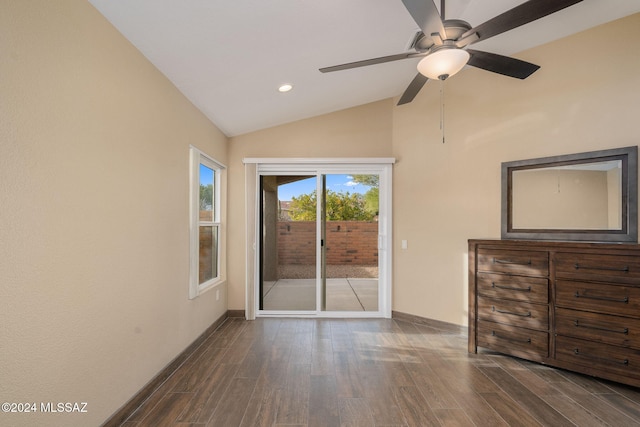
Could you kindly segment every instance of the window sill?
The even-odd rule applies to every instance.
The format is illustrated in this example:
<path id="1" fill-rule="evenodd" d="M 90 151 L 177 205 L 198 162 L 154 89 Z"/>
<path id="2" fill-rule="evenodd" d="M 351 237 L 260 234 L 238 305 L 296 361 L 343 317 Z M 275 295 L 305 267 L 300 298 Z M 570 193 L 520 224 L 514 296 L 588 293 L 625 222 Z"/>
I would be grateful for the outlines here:
<path id="1" fill-rule="evenodd" d="M 205 293 L 209 291 L 225 284 L 226 284 L 226 279 L 222 278 L 218 278 L 220 279 L 213 279 L 209 282 L 206 282 L 204 285 L 200 285 L 197 290 L 197 294 L 195 296 L 191 296 L 190 299 L 195 299 Z"/>

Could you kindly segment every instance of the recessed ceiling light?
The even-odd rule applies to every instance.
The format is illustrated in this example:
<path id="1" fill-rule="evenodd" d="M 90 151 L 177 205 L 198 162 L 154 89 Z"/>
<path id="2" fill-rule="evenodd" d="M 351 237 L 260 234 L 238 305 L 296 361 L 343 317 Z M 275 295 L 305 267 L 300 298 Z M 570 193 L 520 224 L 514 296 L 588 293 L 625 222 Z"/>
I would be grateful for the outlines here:
<path id="1" fill-rule="evenodd" d="M 284 93 L 289 91 L 292 90 L 293 86 L 290 84 L 282 84 L 278 89 L 278 91 Z"/>

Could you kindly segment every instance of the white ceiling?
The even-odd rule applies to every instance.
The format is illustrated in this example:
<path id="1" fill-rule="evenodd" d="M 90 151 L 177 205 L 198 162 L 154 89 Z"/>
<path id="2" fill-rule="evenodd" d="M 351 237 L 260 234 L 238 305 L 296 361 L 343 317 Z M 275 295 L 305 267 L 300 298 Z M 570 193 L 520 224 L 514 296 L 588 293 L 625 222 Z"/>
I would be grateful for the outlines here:
<path id="1" fill-rule="evenodd" d="M 400 95 L 415 75 L 418 58 L 325 74 L 318 72 L 318 68 L 405 52 L 418 27 L 400 0 L 88 0 L 175 85 L 179 90 L 228 136 L 232 136 L 383 99 Z M 560 12 L 474 45 L 474 49 L 509 55 L 640 11 L 640 0 L 586 0 Z M 462 19 L 475 26 L 523 2 L 519 0 L 447 0 L 446 18 Z M 283 95 L 276 90 L 283 83 L 292 83 L 295 89 Z"/>

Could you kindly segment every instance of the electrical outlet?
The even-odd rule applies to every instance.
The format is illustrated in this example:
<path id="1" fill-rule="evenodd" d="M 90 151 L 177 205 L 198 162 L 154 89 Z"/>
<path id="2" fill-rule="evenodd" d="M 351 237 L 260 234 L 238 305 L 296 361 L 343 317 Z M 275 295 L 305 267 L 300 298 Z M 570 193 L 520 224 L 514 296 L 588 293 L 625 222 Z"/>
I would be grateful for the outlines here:
<path id="1" fill-rule="evenodd" d="M 218 288 L 216 291 L 216 301 L 218 301 L 220 297 L 220 292 Z"/>

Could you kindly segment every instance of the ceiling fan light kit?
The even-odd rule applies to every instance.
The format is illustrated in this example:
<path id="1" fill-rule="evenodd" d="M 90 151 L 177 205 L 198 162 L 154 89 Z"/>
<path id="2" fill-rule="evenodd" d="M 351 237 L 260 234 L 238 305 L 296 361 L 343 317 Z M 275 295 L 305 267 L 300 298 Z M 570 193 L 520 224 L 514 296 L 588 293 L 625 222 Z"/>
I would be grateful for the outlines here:
<path id="1" fill-rule="evenodd" d="M 453 46 L 448 46 L 445 45 L 432 49 L 432 52 L 421 60 L 417 66 L 418 71 L 423 75 L 431 79 L 445 80 L 449 77 L 454 75 L 460 71 L 467 63 L 470 57 L 468 52 Z"/>
<path id="2" fill-rule="evenodd" d="M 471 66 L 514 78 L 524 79 L 537 70 L 539 66 L 517 59 L 483 51 L 473 50 L 466 50 L 467 46 L 490 38 L 536 20 L 583 1 L 584 0 L 529 0 L 473 28 L 466 21 L 456 20 L 443 20 L 433 0 L 402 0 L 404 5 L 423 33 L 414 38 L 413 51 L 344 64 L 320 69 L 321 72 L 330 72 L 418 57 L 423 58 L 417 66 L 419 72 L 414 78 L 400 98 L 398 105 L 410 103 L 429 79 L 444 80 L 460 71 L 467 64 Z M 444 16 L 444 0 L 442 0 L 441 8 Z"/>

